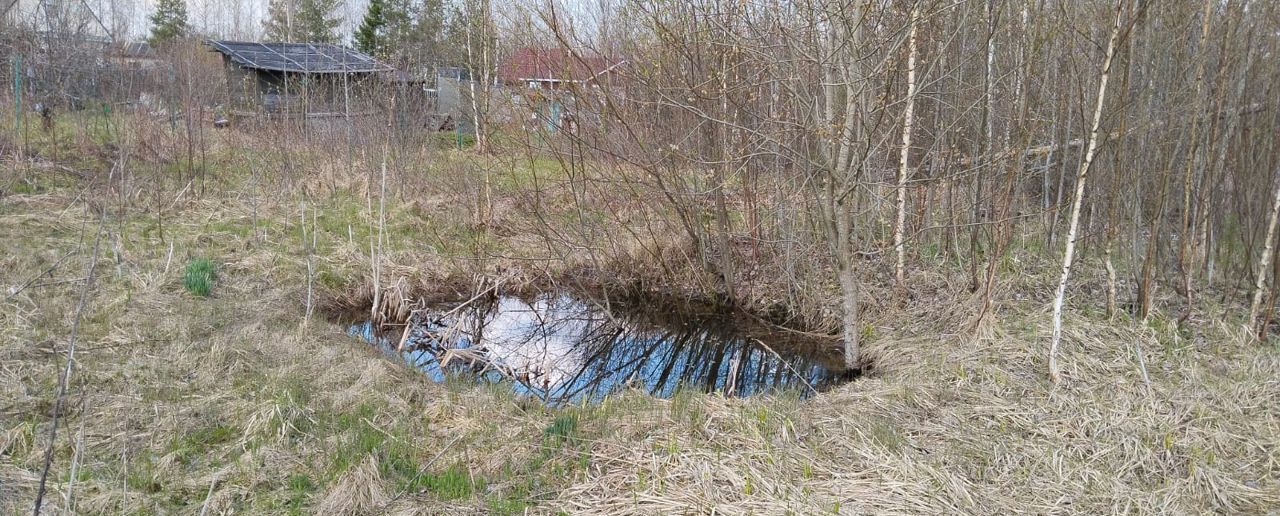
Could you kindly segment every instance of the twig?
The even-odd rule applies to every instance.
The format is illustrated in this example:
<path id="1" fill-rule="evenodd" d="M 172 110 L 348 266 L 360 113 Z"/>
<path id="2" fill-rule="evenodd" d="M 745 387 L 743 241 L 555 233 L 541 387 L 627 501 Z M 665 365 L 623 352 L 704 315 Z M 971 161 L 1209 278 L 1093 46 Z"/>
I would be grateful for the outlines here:
<path id="1" fill-rule="evenodd" d="M 82 389 L 81 408 L 81 422 L 74 450 L 69 479 L 67 489 L 65 495 L 65 508 L 70 513 L 74 513 L 74 499 L 73 494 L 75 482 L 78 475 L 79 463 L 82 456 L 86 419 L 87 421 L 88 399 Z"/>
<path id="2" fill-rule="evenodd" d="M 51 266 L 40 273 L 34 276 L 20 287 L 8 295 L 5 299 L 6 302 L 14 297 L 33 284 L 37 280 L 49 274 L 54 270 L 68 257 L 76 251 L 73 250 L 63 255 Z"/>
<path id="3" fill-rule="evenodd" d="M 443 447 L 438 454 L 420 467 L 418 469 L 414 477 L 407 482 L 405 488 L 388 502 L 388 506 L 405 495 L 413 484 L 419 479 L 426 470 L 439 459 L 459 440 L 466 435 L 462 434 L 457 436 Z"/>
<path id="4" fill-rule="evenodd" d="M 33 515 L 39 516 L 42 508 L 43 499 L 47 489 L 48 474 L 52 465 L 58 424 L 65 400 L 68 382 L 75 362 L 75 352 L 76 338 L 84 309 L 88 299 L 88 295 L 93 285 L 94 272 L 98 257 L 102 233 L 105 227 L 105 214 L 100 219 L 99 229 L 95 238 L 94 249 L 86 276 L 89 277 L 81 292 L 69 338 L 67 363 L 59 379 L 53 414 L 49 432 L 49 438 L 45 453 L 43 468 L 33 509 Z"/>
<path id="5" fill-rule="evenodd" d="M 1149 396 L 1151 393 L 1151 385 L 1147 369 L 1146 367 L 1144 353 L 1139 339 L 1135 339 L 1134 343 L 1136 356 L 1138 361 L 1139 369 L 1141 374 Z"/>
<path id="6" fill-rule="evenodd" d="M 452 315 L 463 308 L 492 291 L 496 291 L 505 280 L 505 277 L 495 281 L 493 285 L 488 288 L 481 291 L 466 301 L 441 315 L 439 318 L 444 319 Z"/>
<path id="7" fill-rule="evenodd" d="M 818 391 L 807 379 L 779 354 L 761 340 L 757 338 L 752 339 L 768 351 L 774 355 L 811 390 L 815 395 Z"/>
<path id="8" fill-rule="evenodd" d="M 206 497 L 203 502 L 201 508 L 200 512 L 200 516 L 205 516 L 211 496 L 214 489 L 218 480 L 218 475 L 215 474 L 210 484 Z"/>
<path id="9" fill-rule="evenodd" d="M 381 277 L 385 221 L 386 166 L 386 159 L 387 149 L 384 145 L 381 167 L 379 199 L 377 242 L 376 251 L 371 239 L 370 247 L 374 285 L 373 303 L 371 310 L 371 320 L 377 322 L 380 314 L 381 294 Z"/>
<path id="10" fill-rule="evenodd" d="M 367 424 L 369 427 L 374 429 L 386 436 L 392 440 L 406 444 L 403 440 L 391 434 L 367 418 L 362 417 L 361 421 Z"/>
<path id="11" fill-rule="evenodd" d="M 781 325 L 771 322 L 761 316 L 746 310 L 741 311 L 755 321 L 778 331 L 794 334 L 816 339 L 833 340 L 831 341 L 839 340 L 841 337 L 837 335 L 832 335 L 828 333 L 815 332 L 800 330 Z"/>
<path id="12" fill-rule="evenodd" d="M 306 208 L 307 208 L 305 198 L 301 203 L 300 209 L 301 213 L 301 235 L 303 248 L 306 254 L 307 276 L 306 307 L 303 325 L 308 325 L 311 316 L 313 312 L 314 269 L 313 251 L 314 247 L 308 243 Z M 314 226 L 312 237 L 314 243 Z"/>
<path id="13" fill-rule="evenodd" d="M 173 254 L 174 249 L 174 245 L 173 241 L 170 241 L 170 245 L 167 256 L 164 270 L 164 274 L 167 275 L 169 270 Z"/>
<path id="14" fill-rule="evenodd" d="M 182 198 L 190 187 L 192 186 L 194 179 L 188 180 L 188 182 L 178 194 L 167 209 L 173 209 L 176 205 Z"/>
<path id="15" fill-rule="evenodd" d="M 456 306 L 438 317 L 439 320 L 444 320 L 489 293 L 497 290 L 505 280 L 505 277 L 497 279 L 489 288 L 481 290 L 471 298 Z M 401 339 L 397 347 L 397 351 L 403 351 L 404 344 L 407 342 L 411 325 L 407 324 Z M 419 312 L 416 310 L 410 313 L 410 322 L 414 313 Z"/>
<path id="16" fill-rule="evenodd" d="M 40 283 L 30 286 L 32 289 L 45 287 L 68 283 L 72 283 L 84 281 L 88 278 L 84 277 L 80 277 L 78 278 L 74 278 Z"/>
<path id="17" fill-rule="evenodd" d="M 415 315 L 420 310 L 412 310 L 409 315 L 402 333 L 401 339 L 399 341 L 396 348 L 397 352 L 402 352 L 413 328 L 412 322 Z"/>

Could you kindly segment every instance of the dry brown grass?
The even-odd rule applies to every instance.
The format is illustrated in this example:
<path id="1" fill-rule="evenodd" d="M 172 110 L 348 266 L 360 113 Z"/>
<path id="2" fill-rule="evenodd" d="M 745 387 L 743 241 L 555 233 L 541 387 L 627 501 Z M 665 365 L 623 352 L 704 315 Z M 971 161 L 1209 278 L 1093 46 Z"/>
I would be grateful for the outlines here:
<path id="1" fill-rule="evenodd" d="M 575 512 L 645 514 L 675 510 L 810 514 L 838 509 L 854 513 L 1203 513 L 1265 513 L 1280 504 L 1275 400 L 1280 394 L 1275 353 L 1220 334 L 1210 343 L 1161 343 L 1146 331 L 1078 319 L 1071 321 L 1070 383 L 1055 390 L 1043 374 L 1042 323 L 1019 330 L 998 324 L 992 339 L 880 338 L 874 346 L 882 364 L 877 377 L 864 379 L 796 407 L 783 410 L 751 400 L 701 399 L 705 422 L 693 428 L 671 423 L 643 427 L 618 440 L 596 445 L 590 478 L 563 491 L 557 501 Z M 1144 346 L 1151 388 L 1146 388 L 1134 354 L 1135 342 Z M 1043 321 L 1042 313 L 1024 315 Z"/>
<path id="2" fill-rule="evenodd" d="M 1280 504 L 1280 355 L 1274 346 L 1249 343 L 1226 317 L 1207 318 L 1185 335 L 1159 315 L 1148 325 L 1103 320 L 1084 293 L 1072 300 L 1062 361 L 1067 382 L 1054 388 L 1043 373 L 1048 314 L 1037 276 L 1053 266 L 1023 262 L 997 292 L 997 315 L 975 330 L 976 299 L 951 285 L 963 283 L 935 270 L 914 273 L 916 299 L 896 300 L 888 290 L 872 292 L 870 354 L 877 364 L 873 375 L 803 402 L 791 396 L 733 399 L 685 392 L 667 401 L 627 392 L 598 406 L 549 409 L 512 397 L 504 388 L 454 382 L 434 384 L 319 317 L 303 325 L 306 267 L 295 225 L 297 199 L 284 195 L 252 197 L 241 189 L 176 204 L 166 215 L 166 243 L 160 242 L 149 212 L 112 220 L 84 319 L 70 401 L 59 432 L 47 511 L 65 511 L 70 465 L 80 424 L 85 430 L 73 509 L 82 513 L 247 513 L 412 514 L 521 512 L 602 514 L 1033 513 L 1268 513 Z M 78 242 L 93 235 L 98 219 L 78 189 L 59 187 L 0 198 L 0 285 L 6 289 L 0 316 L 0 513 L 28 512 L 37 485 L 57 376 L 88 256 Z M 416 211 L 430 201 L 396 202 L 389 217 L 396 235 L 383 272 L 390 285 L 402 277 L 411 289 L 464 289 L 476 266 L 457 249 L 415 245 L 405 234 L 465 234 L 466 223 L 445 224 L 444 216 L 468 218 L 468 210 L 437 201 L 445 215 Z M 367 275 L 366 213 L 338 218 L 368 176 L 299 176 L 324 211 L 318 270 L 340 280 L 320 285 L 332 292 L 351 293 Z M 195 299 L 181 288 L 181 265 L 198 254 L 219 264 L 212 297 Z M 516 287 L 544 281 L 548 273 L 493 252 L 484 270 L 509 275 Z M 8 288 L 22 284 L 71 253 L 51 274 L 11 297 Z M 262 224 L 260 240 L 247 230 L 255 201 Z M 548 433 L 554 422 L 573 420 L 563 439 Z M 492 246 L 520 247 L 515 233 Z"/>

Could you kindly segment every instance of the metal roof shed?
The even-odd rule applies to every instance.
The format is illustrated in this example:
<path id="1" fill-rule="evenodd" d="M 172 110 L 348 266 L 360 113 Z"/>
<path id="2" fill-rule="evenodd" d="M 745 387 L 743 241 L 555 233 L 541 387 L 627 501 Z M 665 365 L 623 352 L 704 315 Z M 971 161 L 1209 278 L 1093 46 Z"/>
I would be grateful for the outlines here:
<path id="1" fill-rule="evenodd" d="M 291 73 L 318 74 L 341 73 L 365 73 L 384 72 L 394 70 L 391 66 L 379 62 L 371 56 L 346 47 L 320 43 L 267 43 L 208 40 L 207 44 L 241 67 L 260 70 Z"/>
<path id="2" fill-rule="evenodd" d="M 222 54 L 232 95 L 240 105 L 260 106 L 268 112 L 301 112 L 312 116 L 318 113 L 369 109 L 370 94 L 374 93 L 371 82 L 365 80 L 375 75 L 394 71 L 393 67 L 380 62 L 368 55 L 346 47 L 320 43 L 268 43 L 209 40 L 205 44 Z"/>

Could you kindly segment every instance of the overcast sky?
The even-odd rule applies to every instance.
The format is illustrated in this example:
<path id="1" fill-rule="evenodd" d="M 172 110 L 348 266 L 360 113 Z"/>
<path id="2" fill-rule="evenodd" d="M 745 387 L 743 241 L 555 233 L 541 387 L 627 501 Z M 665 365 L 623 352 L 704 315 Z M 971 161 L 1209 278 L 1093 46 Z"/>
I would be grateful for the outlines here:
<path id="1" fill-rule="evenodd" d="M 189 22 L 199 33 L 226 39 L 254 40 L 262 36 L 262 21 L 266 16 L 268 0 L 187 0 Z M 112 31 L 117 38 L 134 40 L 145 38 L 150 29 L 148 18 L 154 10 L 156 0 L 44 0 L 53 10 L 60 4 L 66 8 L 82 10 L 86 7 Z M 340 28 L 344 41 L 349 41 L 351 31 L 360 22 L 369 0 L 346 0 L 335 13 L 345 21 Z M 568 13 L 576 13 L 579 20 L 590 20 L 588 13 L 598 8 L 602 0 L 554 0 Z M 16 6 L 10 14 L 19 17 L 28 23 L 39 18 L 41 0 L 17 0 Z M 512 12 L 517 5 L 540 5 L 546 0 L 491 0 L 496 18 Z M 0 0 L 0 7 L 7 5 L 10 0 Z M 85 19 L 91 22 L 92 16 Z"/>

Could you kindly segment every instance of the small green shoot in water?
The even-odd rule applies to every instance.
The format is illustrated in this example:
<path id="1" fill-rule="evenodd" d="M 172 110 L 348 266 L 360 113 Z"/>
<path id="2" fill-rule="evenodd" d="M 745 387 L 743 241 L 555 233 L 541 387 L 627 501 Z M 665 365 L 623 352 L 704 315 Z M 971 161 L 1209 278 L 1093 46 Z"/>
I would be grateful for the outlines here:
<path id="1" fill-rule="evenodd" d="M 214 275 L 214 265 L 212 261 L 207 258 L 197 258 L 192 260 L 186 265 L 184 276 L 184 286 L 191 294 L 201 297 L 208 297 L 211 291 Z"/>

